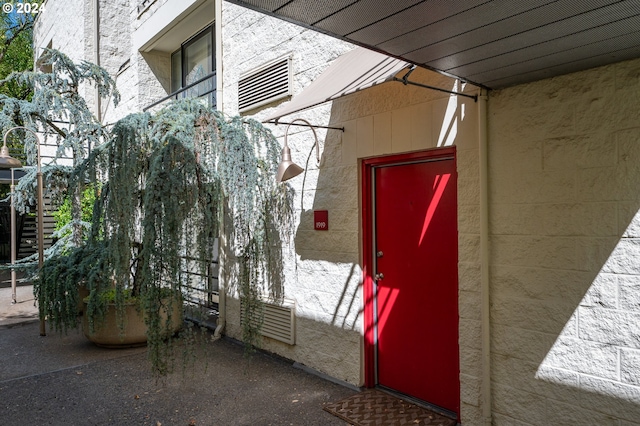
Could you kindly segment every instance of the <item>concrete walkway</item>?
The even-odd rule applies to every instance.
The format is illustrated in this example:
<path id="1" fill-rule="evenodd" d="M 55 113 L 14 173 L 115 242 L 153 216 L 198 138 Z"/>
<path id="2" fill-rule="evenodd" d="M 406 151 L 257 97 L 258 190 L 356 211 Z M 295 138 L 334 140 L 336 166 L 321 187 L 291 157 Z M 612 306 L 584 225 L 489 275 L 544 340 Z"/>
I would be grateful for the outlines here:
<path id="1" fill-rule="evenodd" d="M 12 304 L 12 290 L 10 284 L 4 282 L 0 288 L 0 328 L 9 325 L 38 320 L 38 308 L 34 305 L 33 286 L 29 285 L 19 285 L 16 289 L 16 304 Z"/>
<path id="2" fill-rule="evenodd" d="M 324 404 L 335 402 L 356 393 L 353 389 L 333 383 L 294 367 L 291 363 L 259 352 L 247 357 L 241 346 L 226 339 L 207 343 L 192 364 L 185 364 L 178 353 L 175 372 L 157 381 L 151 374 L 145 348 L 113 350 L 99 348 L 88 342 L 80 332 L 74 331 L 65 336 L 50 332 L 44 337 L 39 336 L 39 326 L 30 287 L 19 287 L 17 305 L 11 305 L 10 288 L 0 288 L 0 423 L 10 425 L 152 425 L 345 425 L 343 421 L 322 410 Z"/>

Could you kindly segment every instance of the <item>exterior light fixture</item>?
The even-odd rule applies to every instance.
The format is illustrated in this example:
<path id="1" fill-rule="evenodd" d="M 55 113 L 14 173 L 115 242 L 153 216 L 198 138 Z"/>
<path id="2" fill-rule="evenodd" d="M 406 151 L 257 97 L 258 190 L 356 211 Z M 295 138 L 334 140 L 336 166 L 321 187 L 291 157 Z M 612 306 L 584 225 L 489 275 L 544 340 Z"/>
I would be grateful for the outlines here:
<path id="1" fill-rule="evenodd" d="M 43 213 L 44 209 L 43 194 L 43 179 L 41 167 L 40 144 L 40 140 L 36 132 L 23 126 L 17 126 L 9 129 L 5 132 L 3 140 L 3 146 L 0 150 L 0 164 L 7 164 L 12 160 L 17 161 L 17 160 L 9 156 L 6 143 L 8 134 L 15 130 L 20 129 L 32 133 L 36 140 L 37 155 L 36 159 L 37 167 L 37 221 L 38 255 L 38 267 L 42 270 L 44 259 L 44 220 Z M 45 337 L 46 333 L 44 317 L 42 313 L 42 306 L 40 306 L 40 335 Z M 21 167 L 20 161 L 18 161 L 16 167 Z"/>
<path id="2" fill-rule="evenodd" d="M 10 232 L 11 236 L 10 241 L 11 246 L 10 250 L 11 254 L 11 265 L 14 266 L 16 259 L 16 219 L 14 199 L 14 193 L 15 189 L 14 180 L 14 168 L 18 168 L 22 167 L 20 160 L 10 156 L 6 141 L 6 133 L 2 148 L 0 148 L 0 169 L 11 169 L 11 179 L 10 190 L 11 194 L 10 215 L 10 224 L 11 228 Z M 16 288 L 16 271 L 12 267 L 11 272 L 12 304 L 17 303 Z"/>
<path id="3" fill-rule="evenodd" d="M 22 167 L 20 160 L 10 156 L 6 138 L 8 131 L 6 135 L 5 133 L 4 142 L 2 148 L 0 148 L 0 169 L 7 169 L 18 168 Z"/>
<path id="4" fill-rule="evenodd" d="M 287 140 L 289 127 L 297 121 L 301 121 L 311 128 L 315 139 L 316 155 L 318 163 L 320 162 L 319 146 L 317 135 L 313 126 L 305 119 L 298 118 L 289 123 L 285 131 L 284 140 L 284 145 L 282 151 L 282 159 L 279 165 L 276 177 L 276 181 L 280 183 L 292 178 L 302 173 L 304 169 L 293 162 L 291 158 L 291 154 Z"/>

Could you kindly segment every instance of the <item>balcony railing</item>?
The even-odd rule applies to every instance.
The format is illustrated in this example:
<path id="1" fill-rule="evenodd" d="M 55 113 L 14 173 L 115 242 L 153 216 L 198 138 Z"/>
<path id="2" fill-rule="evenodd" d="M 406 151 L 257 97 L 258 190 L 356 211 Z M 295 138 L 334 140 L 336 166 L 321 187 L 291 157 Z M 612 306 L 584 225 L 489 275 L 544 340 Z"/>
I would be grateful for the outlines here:
<path id="1" fill-rule="evenodd" d="M 139 15 L 141 14 L 149 8 L 156 0 L 140 0 L 138 3 L 137 10 Z"/>
<path id="2" fill-rule="evenodd" d="M 216 106 L 216 71 L 182 88 L 151 104 L 145 107 L 142 111 L 146 111 L 167 101 L 172 99 L 197 98 L 201 98 L 206 97 L 210 105 L 215 108 Z"/>

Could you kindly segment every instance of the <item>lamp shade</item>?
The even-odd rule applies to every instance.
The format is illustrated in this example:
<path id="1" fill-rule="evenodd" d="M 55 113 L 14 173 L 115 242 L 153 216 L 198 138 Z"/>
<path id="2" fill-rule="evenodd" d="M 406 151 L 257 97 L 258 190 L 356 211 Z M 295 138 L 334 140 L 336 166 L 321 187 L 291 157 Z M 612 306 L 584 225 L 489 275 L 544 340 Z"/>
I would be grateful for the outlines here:
<path id="1" fill-rule="evenodd" d="M 289 122 L 284 135 L 284 145 L 282 151 L 282 159 L 279 165 L 275 180 L 280 183 L 296 176 L 302 173 L 304 169 L 293 162 L 291 158 L 291 153 L 287 143 L 288 132 L 291 125 L 298 121 L 302 121 L 312 130 L 315 141 L 314 145 L 316 149 L 316 155 L 319 165 L 320 159 L 318 139 L 314 128 L 307 120 L 300 118 L 296 118 L 290 124 Z"/>
<path id="2" fill-rule="evenodd" d="M 0 169 L 7 169 L 23 167 L 22 166 L 21 162 L 17 159 L 9 155 L 9 151 L 7 146 L 4 144 L 0 150 Z"/>
<path id="3" fill-rule="evenodd" d="M 276 181 L 279 183 L 285 181 L 294 177 L 302 173 L 304 169 L 296 164 L 291 160 L 291 153 L 289 148 L 286 144 L 282 150 L 282 160 L 279 165 L 276 177 Z"/>

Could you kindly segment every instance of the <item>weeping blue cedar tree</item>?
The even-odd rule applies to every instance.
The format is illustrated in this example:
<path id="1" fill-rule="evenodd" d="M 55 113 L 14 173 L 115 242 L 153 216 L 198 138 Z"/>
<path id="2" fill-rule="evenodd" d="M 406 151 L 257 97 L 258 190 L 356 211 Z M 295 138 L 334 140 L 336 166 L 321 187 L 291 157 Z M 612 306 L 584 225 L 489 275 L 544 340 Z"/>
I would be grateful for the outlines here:
<path id="1" fill-rule="evenodd" d="M 292 189 L 287 185 L 276 184 L 275 179 L 280 147 L 273 135 L 257 121 L 239 117 L 227 118 L 196 100 L 185 100 L 173 103 L 154 114 L 146 113 L 133 114 L 121 120 L 109 131 L 97 121 L 78 92 L 78 85 L 85 81 L 97 85 L 102 96 L 119 99 L 114 83 L 103 69 L 85 62 L 76 65 L 61 53 L 52 50 L 49 55 L 53 75 L 46 76 L 30 73 L 11 76 L 39 87 L 31 104 L 0 99 L 13 116 L 0 115 L 0 126 L 6 129 L 20 119 L 35 129 L 50 129 L 59 147 L 59 156 L 71 149 L 74 165 L 67 167 L 52 165 L 45 169 L 47 192 L 58 200 L 66 194 L 79 194 L 87 183 L 102 190 L 96 196 L 91 225 L 80 221 L 80 209 L 72 209 L 73 224 L 89 229 L 88 238 L 72 238 L 48 250 L 46 261 L 34 288 L 41 310 L 53 328 L 62 331 L 77 326 L 77 285 L 82 281 L 90 290 L 87 314 L 93 329 L 106 310 L 105 293 L 112 293 L 121 316 L 126 296 L 133 296 L 145 311 L 148 328 L 148 351 L 154 373 L 163 374 L 169 371 L 174 342 L 172 338 L 163 340 L 172 318 L 162 319 L 160 313 L 167 294 L 184 293 L 191 285 L 192 274 L 183 274 L 185 269 L 199 269 L 200 274 L 206 275 L 216 237 L 224 236 L 229 292 L 237 293 L 243 301 L 243 340 L 250 345 L 256 344 L 262 319 L 262 296 L 278 301 L 284 296 L 283 247 L 290 239 L 293 228 Z M 34 198 L 32 173 L 21 181 L 16 194 L 20 208 L 26 211 Z M 32 140 L 24 146 L 31 159 L 34 145 Z M 62 128 L 55 123 L 63 120 L 69 123 Z M 169 298 L 170 303 L 180 303 L 178 298 Z"/>

